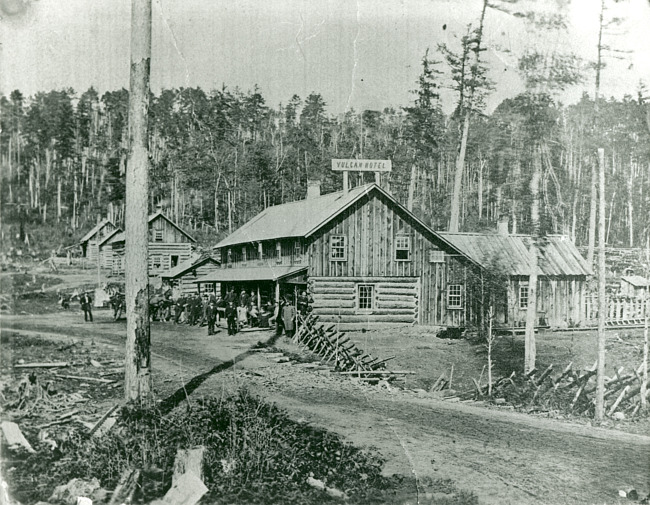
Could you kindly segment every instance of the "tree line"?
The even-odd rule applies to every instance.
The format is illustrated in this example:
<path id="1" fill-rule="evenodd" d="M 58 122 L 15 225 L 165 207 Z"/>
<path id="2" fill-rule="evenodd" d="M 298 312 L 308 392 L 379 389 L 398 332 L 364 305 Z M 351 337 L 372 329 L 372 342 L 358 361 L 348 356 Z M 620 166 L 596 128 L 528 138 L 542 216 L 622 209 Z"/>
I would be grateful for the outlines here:
<path id="1" fill-rule="evenodd" d="M 314 92 L 303 98 L 295 95 L 275 108 L 267 105 L 261 90 L 218 89 L 207 92 L 199 88 L 166 89 L 151 98 L 149 148 L 151 159 L 149 209 L 161 208 L 173 219 L 192 230 L 203 229 L 213 240 L 236 229 L 266 207 L 304 198 L 308 179 L 320 179 L 324 193 L 342 188 L 342 174 L 331 171 L 331 158 L 392 159 L 393 173 L 382 174 L 382 183 L 405 205 L 434 229 L 449 229 L 455 193 L 459 231 L 492 230 L 499 219 L 508 218 L 513 232 L 534 233 L 531 212 L 531 177 L 539 177 L 539 226 L 543 233 L 564 233 L 580 244 L 587 244 L 593 183 L 592 174 L 598 147 L 606 152 L 606 243 L 621 246 L 645 245 L 650 235 L 650 132 L 641 90 L 637 96 L 593 100 L 586 92 L 577 104 L 563 105 L 551 93 L 531 87 L 487 113 L 474 104 L 480 92 L 469 92 L 483 74 L 456 74 L 457 91 L 465 97 L 451 114 L 444 114 L 440 90 L 444 83 L 441 64 L 426 53 L 411 104 L 404 107 L 329 114 L 323 96 Z M 18 89 L 0 98 L 0 162 L 2 169 L 2 199 L 5 222 L 38 222 L 66 226 L 76 235 L 85 231 L 102 215 L 123 222 L 126 158 L 128 150 L 128 91 L 124 89 L 99 94 L 93 87 L 80 94 L 71 89 L 40 92 L 26 98 Z M 461 69 L 472 55 L 472 37 L 467 36 L 465 55 L 447 53 L 444 64 Z M 462 146 L 464 161 L 458 163 Z"/>

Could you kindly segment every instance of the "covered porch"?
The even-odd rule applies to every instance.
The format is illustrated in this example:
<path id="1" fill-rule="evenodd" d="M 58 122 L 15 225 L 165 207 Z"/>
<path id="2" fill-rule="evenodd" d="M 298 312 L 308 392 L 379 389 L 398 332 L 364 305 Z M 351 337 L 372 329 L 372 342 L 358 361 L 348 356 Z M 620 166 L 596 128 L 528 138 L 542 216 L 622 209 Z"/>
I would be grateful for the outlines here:
<path id="1" fill-rule="evenodd" d="M 281 297 L 287 297 L 294 300 L 299 291 L 306 288 L 307 282 L 307 266 L 264 266 L 260 267 L 220 268 L 195 281 L 200 294 L 207 293 L 223 297 L 233 288 L 236 295 L 243 291 L 253 295 L 259 310 L 264 303 L 271 301 L 277 303 Z"/>

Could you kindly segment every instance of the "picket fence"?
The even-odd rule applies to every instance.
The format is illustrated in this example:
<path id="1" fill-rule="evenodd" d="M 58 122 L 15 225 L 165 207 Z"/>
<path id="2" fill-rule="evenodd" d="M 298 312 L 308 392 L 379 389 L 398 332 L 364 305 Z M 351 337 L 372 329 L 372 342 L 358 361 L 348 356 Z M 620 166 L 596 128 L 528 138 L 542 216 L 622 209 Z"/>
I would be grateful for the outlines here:
<path id="1" fill-rule="evenodd" d="M 608 307 L 606 317 L 606 323 L 610 325 L 623 324 L 638 324 L 642 323 L 646 313 L 650 314 L 650 300 L 624 297 L 608 297 Z M 598 320 L 598 295 L 589 295 L 585 297 L 584 312 L 584 321 L 588 324 L 596 325 Z"/>

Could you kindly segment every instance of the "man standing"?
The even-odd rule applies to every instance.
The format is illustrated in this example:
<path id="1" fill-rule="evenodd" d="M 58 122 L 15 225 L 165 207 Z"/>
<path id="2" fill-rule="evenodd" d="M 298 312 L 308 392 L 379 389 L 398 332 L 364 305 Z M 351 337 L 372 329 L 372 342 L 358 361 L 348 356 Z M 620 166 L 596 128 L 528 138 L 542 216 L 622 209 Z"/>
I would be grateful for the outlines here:
<path id="1" fill-rule="evenodd" d="M 216 333 L 215 328 L 216 319 L 217 315 L 217 308 L 215 300 L 210 300 L 207 307 L 206 312 L 207 323 L 208 329 L 208 335 L 213 335 Z"/>
<path id="2" fill-rule="evenodd" d="M 89 292 L 85 292 L 80 296 L 80 300 L 81 308 L 84 313 L 84 321 L 89 322 L 87 321 L 93 322 L 92 309 L 92 299 L 88 293 Z"/>
<path id="3" fill-rule="evenodd" d="M 295 331 L 295 323 L 296 311 L 291 299 L 290 301 L 289 299 L 282 309 L 282 320 L 284 327 L 287 338 L 292 338 Z"/>
<path id="4" fill-rule="evenodd" d="M 228 302 L 226 309 L 226 314 L 228 329 L 228 335 L 235 335 L 237 332 L 237 311 L 235 306 L 233 302 Z"/>

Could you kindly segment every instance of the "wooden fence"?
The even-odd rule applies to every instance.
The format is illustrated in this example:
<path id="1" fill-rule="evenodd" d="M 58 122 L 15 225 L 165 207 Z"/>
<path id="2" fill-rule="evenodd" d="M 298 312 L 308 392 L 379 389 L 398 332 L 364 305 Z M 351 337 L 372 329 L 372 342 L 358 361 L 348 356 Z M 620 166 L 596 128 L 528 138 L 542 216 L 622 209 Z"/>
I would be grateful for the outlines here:
<path id="1" fill-rule="evenodd" d="M 613 296 L 615 297 L 608 297 L 607 303 L 608 307 L 606 317 L 606 324 L 610 325 L 625 324 L 641 324 L 646 314 L 650 309 L 650 300 Z M 585 300 L 583 318 L 586 325 L 596 325 L 598 320 L 598 295 L 586 295 Z"/>

